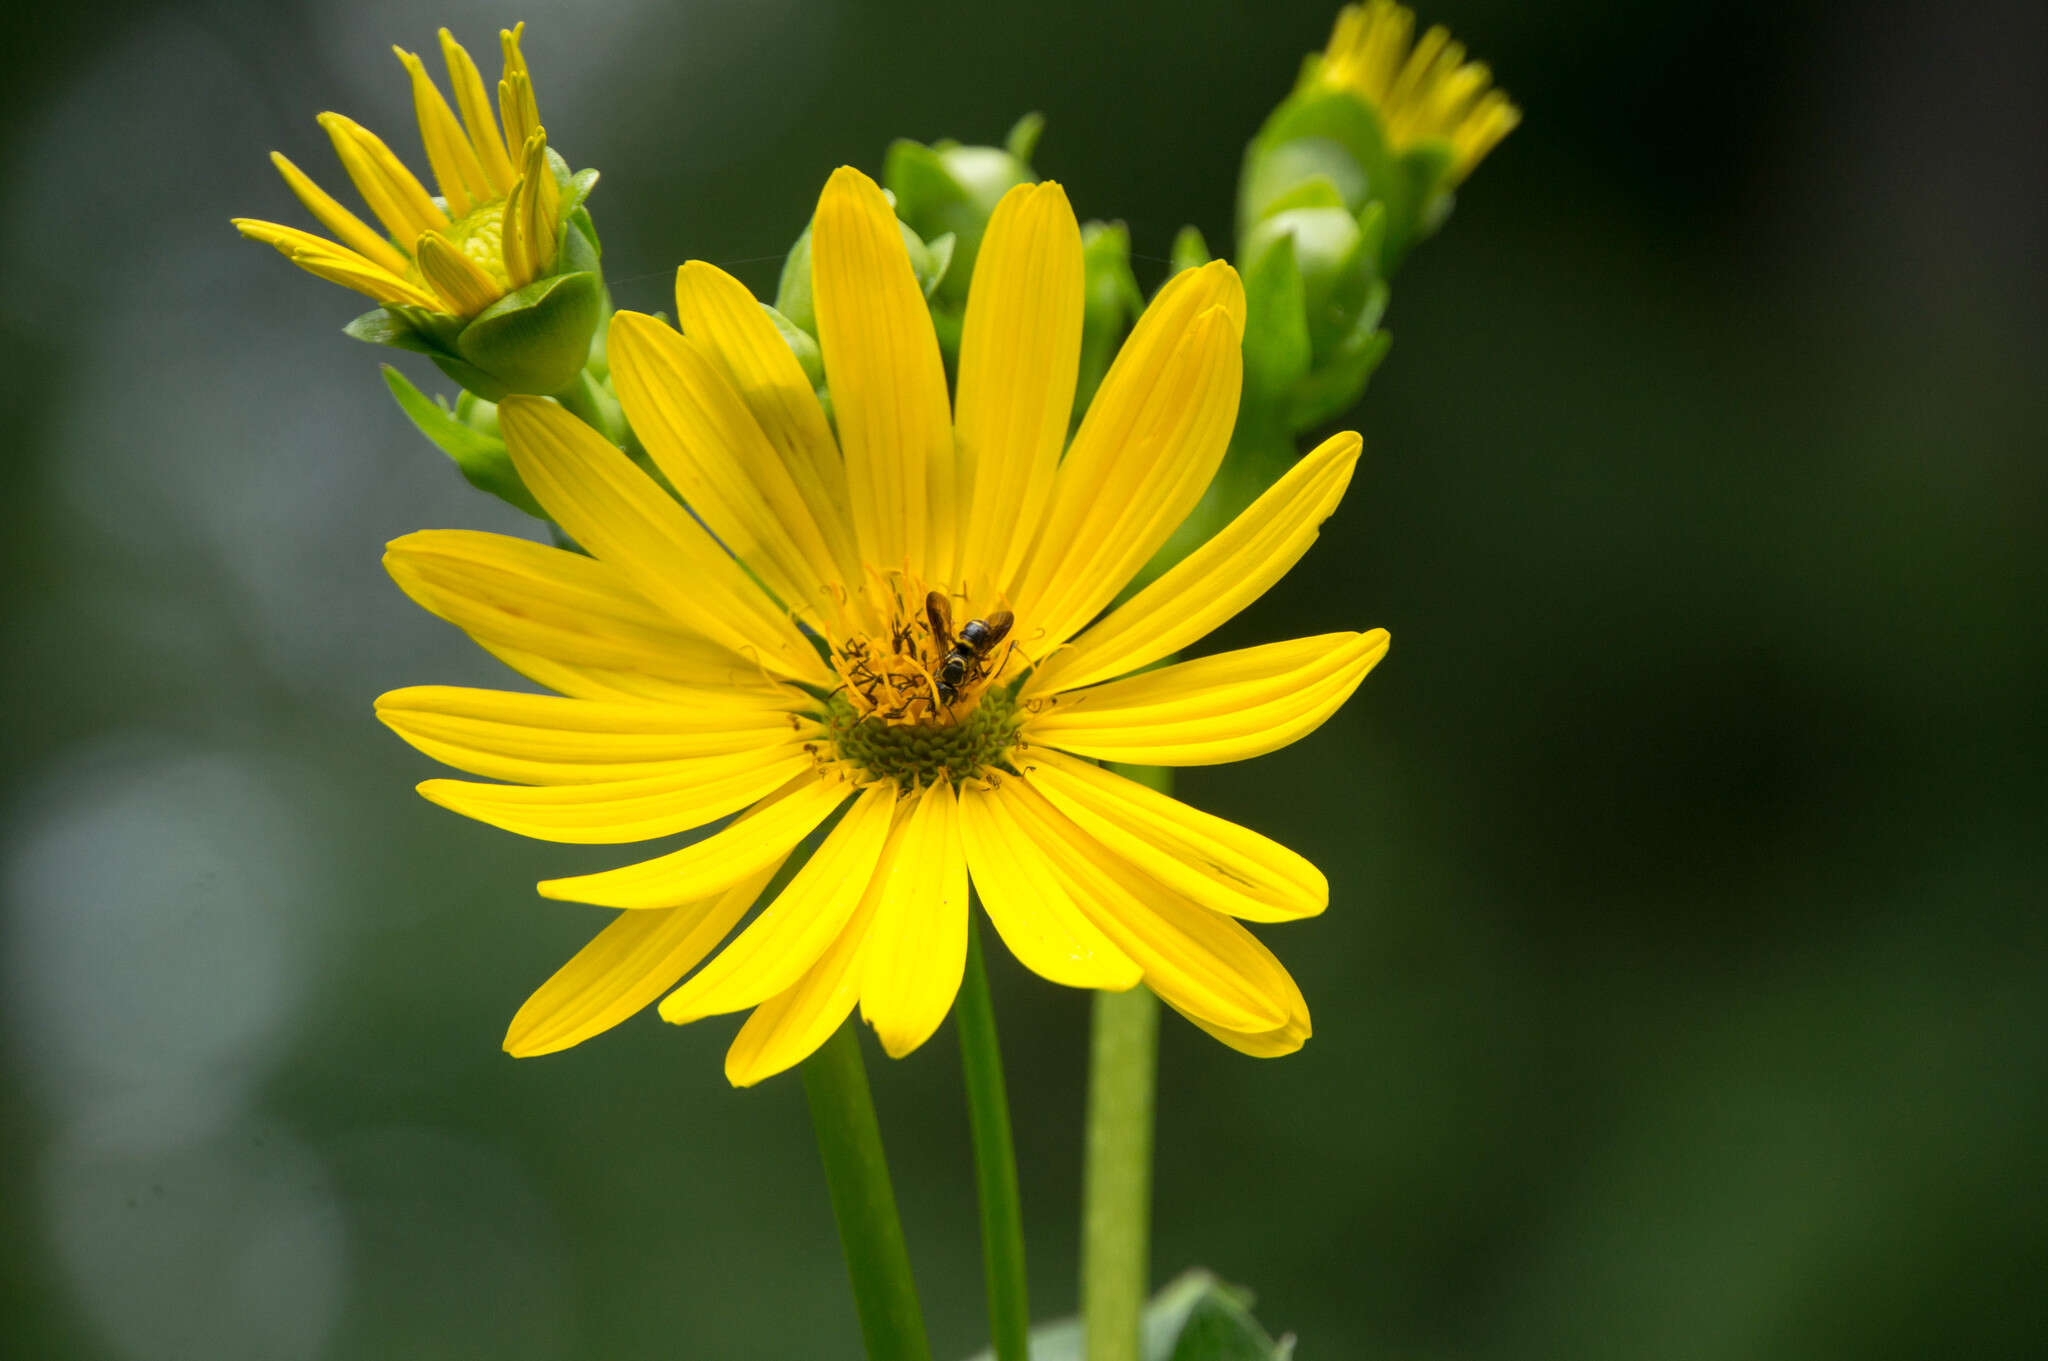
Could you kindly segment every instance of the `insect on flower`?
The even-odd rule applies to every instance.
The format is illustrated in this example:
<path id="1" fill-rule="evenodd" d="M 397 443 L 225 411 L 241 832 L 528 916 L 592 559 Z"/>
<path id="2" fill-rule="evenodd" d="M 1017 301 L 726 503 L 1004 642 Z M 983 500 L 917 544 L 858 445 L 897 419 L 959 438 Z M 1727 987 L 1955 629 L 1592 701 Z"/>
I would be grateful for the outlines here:
<path id="1" fill-rule="evenodd" d="M 1003 669 L 986 665 L 992 652 L 1010 632 L 1015 619 L 1009 610 L 998 611 L 987 618 L 968 621 L 954 638 L 951 622 L 950 602 L 942 592 L 934 591 L 927 594 L 926 608 L 933 635 L 942 647 L 950 645 L 940 667 L 936 682 L 940 706 L 951 707 L 963 685 L 981 680 Z"/>

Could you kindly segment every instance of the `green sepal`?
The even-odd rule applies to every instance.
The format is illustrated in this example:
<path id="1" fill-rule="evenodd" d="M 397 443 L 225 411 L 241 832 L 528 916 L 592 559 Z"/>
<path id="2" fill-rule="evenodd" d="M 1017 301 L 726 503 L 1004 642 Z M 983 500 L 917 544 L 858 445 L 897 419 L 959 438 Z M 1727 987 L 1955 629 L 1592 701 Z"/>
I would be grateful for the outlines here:
<path id="1" fill-rule="evenodd" d="M 1304 431 L 1337 418 L 1358 402 L 1369 379 L 1391 346 L 1391 334 L 1376 327 L 1378 311 L 1383 309 L 1386 285 L 1376 284 L 1379 305 L 1370 316 L 1362 316 L 1358 329 L 1296 386 L 1287 410 L 1287 424 L 1293 431 Z"/>
<path id="2" fill-rule="evenodd" d="M 514 470 L 502 440 L 473 426 L 421 392 L 396 368 L 388 364 L 381 366 L 385 380 L 402 411 L 425 437 L 447 454 L 470 484 L 539 519 L 548 518 Z M 495 425 L 495 408 L 489 412 L 490 424 Z M 471 406 L 473 419 L 477 409 Z"/>
<path id="3" fill-rule="evenodd" d="M 1169 251 L 1169 274 L 1176 274 L 1200 267 L 1208 263 L 1214 258 L 1202 233 L 1193 225 L 1185 225 L 1176 233 Z"/>
<path id="4" fill-rule="evenodd" d="M 363 342 L 386 346 L 423 354 L 432 354 L 435 348 L 405 316 L 387 308 L 379 307 L 356 317 L 343 328 L 346 335 Z"/>
<path id="5" fill-rule="evenodd" d="M 1094 397 L 1116 353 L 1124 333 L 1145 305 L 1130 265 L 1128 228 L 1121 222 L 1090 221 L 1081 230 L 1084 270 L 1084 307 L 1082 339 L 1072 421 L 1077 424 Z"/>
<path id="6" fill-rule="evenodd" d="M 475 316 L 456 339 L 456 356 L 483 379 L 481 385 L 457 378 L 478 395 L 494 401 L 513 393 L 551 395 L 565 389 L 581 371 L 590 354 L 592 334 L 603 315 L 604 288 L 598 275 L 586 271 L 550 276 L 511 292 Z"/>
<path id="7" fill-rule="evenodd" d="M 1250 260 L 1243 278 L 1246 298 L 1246 317 L 1243 338 L 1243 405 L 1248 408 L 1282 409 L 1291 404 L 1291 394 L 1309 372 L 1312 356 L 1302 277 L 1296 265 L 1293 235 L 1282 232 Z"/>
<path id="8" fill-rule="evenodd" d="M 1032 160 L 1045 127 L 1045 117 L 1035 110 L 1019 117 L 1007 132 L 1004 139 L 1004 147 L 1016 161 L 1028 167 Z"/>
<path id="9" fill-rule="evenodd" d="M 762 308 L 794 355 L 814 390 L 824 387 L 825 381 L 821 350 L 813 337 L 772 306 L 762 303 Z"/>
<path id="10" fill-rule="evenodd" d="M 1287 240 L 1302 289 L 1302 309 L 1312 350 L 1318 358 L 1330 352 L 1351 329 L 1377 275 L 1377 261 L 1366 253 L 1369 242 L 1357 220 L 1343 206 L 1292 207 L 1265 217 L 1241 242 L 1241 254 L 1251 270 L 1258 270 L 1261 260 Z"/>
<path id="11" fill-rule="evenodd" d="M 1196 1270 L 1184 1273 L 1162 1289 L 1148 1305 L 1141 1320 L 1140 1361 L 1291 1361 L 1295 1341 L 1290 1335 L 1275 1342 L 1250 1312 L 1250 1292 L 1224 1284 L 1208 1271 Z M 1029 1341 L 1030 1361 L 1084 1361 L 1086 1335 L 1079 1319 L 1064 1319 L 1033 1328 Z M 993 1361 L 993 1351 L 983 1350 L 969 1361 Z"/>
<path id="12" fill-rule="evenodd" d="M 955 254 L 957 237 L 950 231 L 923 243 L 925 255 L 925 267 L 918 271 L 919 284 L 928 302 L 946 278 Z M 917 263 L 918 253 L 914 248 L 911 253 L 914 267 Z"/>

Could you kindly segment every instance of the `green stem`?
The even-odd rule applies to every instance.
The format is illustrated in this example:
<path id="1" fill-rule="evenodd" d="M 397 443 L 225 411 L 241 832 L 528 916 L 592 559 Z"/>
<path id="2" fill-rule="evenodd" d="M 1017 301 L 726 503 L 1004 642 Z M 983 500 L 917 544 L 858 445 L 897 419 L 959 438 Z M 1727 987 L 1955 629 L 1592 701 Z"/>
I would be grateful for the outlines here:
<path id="1" fill-rule="evenodd" d="M 997 1361 L 1028 1361 L 1029 1304 L 1018 1180 L 1004 1074 L 984 958 L 976 925 L 970 917 L 966 968 L 956 1014 L 964 1071 L 979 1198 L 990 1332 Z"/>
<path id="2" fill-rule="evenodd" d="M 1142 985 L 1123 993 L 1098 992 L 1094 997 L 1087 1119 L 1081 1297 L 1088 1361 L 1139 1361 L 1141 1320 L 1149 1282 L 1149 1230 L 1158 1012 L 1158 1000 Z"/>
<path id="3" fill-rule="evenodd" d="M 802 1066 L 802 1076 L 869 1361 L 931 1361 L 929 1348 L 860 1048 L 857 1022 L 851 1018 Z"/>

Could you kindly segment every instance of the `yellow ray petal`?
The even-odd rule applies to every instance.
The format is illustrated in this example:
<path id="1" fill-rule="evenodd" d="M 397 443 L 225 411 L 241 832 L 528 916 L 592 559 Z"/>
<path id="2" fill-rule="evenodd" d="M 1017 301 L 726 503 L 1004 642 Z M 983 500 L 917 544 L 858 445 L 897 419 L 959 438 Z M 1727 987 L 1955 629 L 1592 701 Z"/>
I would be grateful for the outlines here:
<path id="1" fill-rule="evenodd" d="M 781 457 L 838 564 L 842 584 L 861 579 L 860 559 L 847 509 L 846 473 L 837 446 L 809 380 L 777 328 L 744 285 L 725 272 L 703 261 L 690 261 L 677 270 L 676 293 L 678 327 L 688 336 L 706 347 Z"/>
<path id="2" fill-rule="evenodd" d="M 621 908 L 642 909 L 669 907 L 718 893 L 776 863 L 830 815 L 853 790 L 846 780 L 828 774 L 800 779 L 756 807 L 747 817 L 693 845 L 657 858 L 608 871 L 540 882 L 537 889 L 543 897 Z"/>
<path id="3" fill-rule="evenodd" d="M 708 954 L 741 918 L 775 873 L 773 867 L 719 894 L 675 908 L 622 913 L 532 995 L 512 1019 L 503 1047 L 515 1057 L 529 1057 L 567 1049 L 624 1021 L 654 1001 Z"/>
<path id="4" fill-rule="evenodd" d="M 670 705 L 695 703 L 705 693 L 702 686 L 637 671 L 568 664 L 509 646 L 472 637 L 483 649 L 518 674 L 564 696 L 603 702 Z M 780 688 L 766 683 L 758 668 L 734 658 L 734 680 L 768 693 Z"/>
<path id="5" fill-rule="evenodd" d="M 350 250 L 300 229 L 251 219 L 230 219 L 243 236 L 271 245 L 298 267 L 329 281 L 356 290 L 383 304 L 420 306 L 432 311 L 442 311 L 445 305 L 438 296 L 399 277 Z"/>
<path id="6" fill-rule="evenodd" d="M 500 829 L 538 839 L 571 844 L 618 844 L 647 840 L 697 828 L 737 812 L 815 768 L 815 758 L 800 745 L 791 743 L 765 750 L 665 762 L 640 775 L 613 780 L 549 785 L 494 784 L 448 779 L 427 780 L 417 790 L 430 801 Z"/>
<path id="7" fill-rule="evenodd" d="M 962 839 L 973 883 L 984 909 L 1011 952 L 1026 967 L 1050 981 L 1072 987 L 1123 991 L 1137 984 L 1143 971 L 1096 927 L 1045 864 L 1037 844 L 1018 827 L 997 791 L 964 787 L 960 792 Z"/>
<path id="8" fill-rule="evenodd" d="M 887 1054 L 901 1058 L 921 1045 L 946 1017 L 962 981 L 967 947 L 968 875 L 960 834 L 958 800 L 950 783 L 941 781 L 925 787 L 900 834 L 892 841 L 893 858 L 876 876 L 882 889 L 862 958 L 860 991 L 862 1016 L 874 1028 Z"/>
<path id="9" fill-rule="evenodd" d="M 497 300 L 503 294 L 499 285 L 458 247 L 437 232 L 426 232 L 418 239 L 414 252 L 422 274 L 430 287 L 444 300 L 438 310 L 462 317 L 473 316 Z"/>
<path id="10" fill-rule="evenodd" d="M 886 570 L 906 568 L 930 581 L 950 576 L 955 514 L 955 466 L 946 380 L 935 334 L 893 212 L 874 181 L 849 166 L 835 171 L 821 196 L 812 228 L 813 289 L 820 337 L 847 472 L 852 515 L 864 561 Z"/>
<path id="11" fill-rule="evenodd" d="M 479 161 L 454 114 L 417 55 L 394 47 L 410 78 L 416 116 L 425 151 L 451 217 L 464 217 L 477 205 L 494 197 Z"/>
<path id="12" fill-rule="evenodd" d="M 1040 748 L 1024 759 L 1031 784 L 1084 831 L 1146 873 L 1203 907 L 1252 921 L 1282 921 L 1317 915 L 1328 906 L 1328 883 L 1307 859 L 1259 834 L 1097 766 Z"/>
<path id="13" fill-rule="evenodd" d="M 493 116 L 490 99 L 481 75 L 472 58 L 444 26 L 438 34 L 445 63 L 472 149 L 476 153 L 492 197 L 509 193 L 513 178 L 511 159 Z"/>
<path id="14" fill-rule="evenodd" d="M 1220 462 L 1234 422 L 1241 379 L 1242 288 L 1229 266 L 1217 263 L 1177 276 L 1151 305 L 1115 362 L 1058 472 L 1047 519 L 1017 588 L 1015 613 L 1028 624 L 1039 649 L 1051 651 L 1107 605 L 1196 505 Z"/>
<path id="15" fill-rule="evenodd" d="M 529 71 L 519 45 L 524 26 L 522 21 L 509 30 L 500 30 L 503 70 L 498 89 L 499 109 L 508 151 L 524 146 L 541 126 Z"/>
<path id="16" fill-rule="evenodd" d="M 1065 438 L 1078 370 L 1084 296 L 1082 245 L 1074 215 L 1059 184 L 1049 182 L 1010 189 L 992 215 L 973 273 L 961 342 L 954 433 L 971 500 L 962 547 L 962 578 L 968 592 L 1006 597 L 1029 545 L 1029 531 L 1042 519 Z"/>
<path id="17" fill-rule="evenodd" d="M 420 686 L 389 692 L 376 701 L 376 717 L 420 751 L 444 763 L 487 778 L 543 785 L 599 782 L 647 774 L 658 763 L 768 749 L 820 734 L 819 725 L 790 711 L 808 698 L 792 689 L 781 702 L 763 706 L 750 695 L 747 702 L 712 691 L 701 692 L 702 702 L 690 705 L 612 703 L 466 687 Z"/>
<path id="18" fill-rule="evenodd" d="M 339 159 L 367 205 L 397 241 L 414 241 L 424 232 L 445 229 L 450 221 L 418 181 L 378 137 L 343 115 L 330 112 L 319 115 L 317 120 L 327 132 Z"/>
<path id="19" fill-rule="evenodd" d="M 545 398 L 511 397 L 499 406 L 500 422 L 515 469 L 543 507 L 570 536 L 600 560 L 618 568 L 649 599 L 695 631 L 757 662 L 768 672 L 829 688 L 834 681 L 817 654 L 792 623 L 716 544 L 704 528 L 617 449 L 564 409 Z"/>
<path id="20" fill-rule="evenodd" d="M 1005 780 L 997 792 L 1050 868 L 1095 924 L 1143 969 L 1146 984 L 1177 1007 L 1225 1029 L 1259 1034 L 1288 1023 L 1287 995 L 1292 986 L 1269 953 L 1238 923 L 1187 901 L 1110 853 L 1044 800 L 1027 779 Z"/>
<path id="21" fill-rule="evenodd" d="M 865 790 L 812 856 L 776 898 L 710 964 L 660 1003 L 662 1018 L 677 1023 L 752 1007 L 791 987 L 812 966 L 858 907 L 889 834 L 896 801 L 893 785 L 874 785 Z"/>
<path id="22" fill-rule="evenodd" d="M 501 250 L 513 288 L 519 288 L 546 274 L 554 262 L 557 246 L 559 189 L 547 164 L 545 134 L 537 128 L 522 146 L 516 182 L 507 199 L 502 222 Z"/>
<path id="23" fill-rule="evenodd" d="M 778 595 L 803 609 L 814 626 L 834 617 L 834 587 L 844 585 L 839 566 L 789 469 L 705 347 L 644 314 L 622 311 L 614 314 L 608 339 L 613 376 L 619 398 L 633 429 L 675 489 L 727 547 L 755 569 Z"/>
<path id="24" fill-rule="evenodd" d="M 1317 538 L 1321 524 L 1335 510 L 1349 482 L 1362 444 L 1357 434 L 1347 432 L 1331 437 L 1299 462 L 1221 532 L 1036 668 L 1027 686 L 1029 696 L 1079 688 L 1131 672 L 1171 654 L 1205 636 L 1258 598 L 1298 562 Z"/>
<path id="25" fill-rule="evenodd" d="M 1087 756 L 1133 764 L 1202 765 L 1242 760 L 1278 749 L 1313 731 L 1339 707 L 1387 651 L 1389 639 L 1384 629 L 1363 634 L 1339 633 L 1277 643 L 1185 662 L 1062 696 L 1026 723 L 1026 740 Z"/>
<path id="26" fill-rule="evenodd" d="M 892 850 L 886 846 L 856 910 L 827 949 L 794 986 L 755 1007 L 728 1051 L 724 1072 L 735 1087 L 746 1087 L 793 1067 L 816 1051 L 846 1019 L 860 995 L 862 951 L 879 901 Z"/>
<path id="27" fill-rule="evenodd" d="M 499 655 L 510 649 L 563 666 L 604 673 L 637 672 L 663 683 L 652 697 L 673 693 L 676 686 L 745 691 L 764 703 L 776 693 L 755 662 L 688 629 L 643 597 L 619 571 L 590 557 L 522 539 L 476 531 L 438 530 L 409 534 L 388 545 L 384 566 L 400 587 L 423 608 L 458 627 Z M 579 690 L 512 662 L 516 669 L 568 694 Z"/>
<path id="28" fill-rule="evenodd" d="M 1251 1057 L 1264 1058 L 1281 1057 L 1298 1051 L 1312 1034 L 1309 1010 L 1299 988 L 1283 966 L 1274 959 L 1273 967 L 1284 982 L 1288 1019 L 1284 1025 L 1263 1031 L 1241 1032 L 1218 1026 L 1168 1000 L 1181 1015 L 1211 1036 L 1228 1046 Z M 1263 951 L 1264 946 L 1253 940 L 1253 944 Z"/>
<path id="29" fill-rule="evenodd" d="M 273 152 L 270 159 L 295 195 L 320 223 L 336 236 L 341 244 L 397 277 L 403 277 L 410 266 L 408 258 L 386 238 L 322 190 L 292 162 L 280 153 Z"/>

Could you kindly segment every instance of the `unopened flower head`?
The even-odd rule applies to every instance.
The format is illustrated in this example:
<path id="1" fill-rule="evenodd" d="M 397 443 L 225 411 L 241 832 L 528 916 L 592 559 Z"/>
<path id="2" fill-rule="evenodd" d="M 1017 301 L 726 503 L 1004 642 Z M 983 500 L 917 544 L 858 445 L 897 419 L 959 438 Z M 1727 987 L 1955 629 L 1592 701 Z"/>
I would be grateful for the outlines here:
<path id="1" fill-rule="evenodd" d="M 1451 150 L 1449 184 L 1456 185 L 1520 121 L 1520 113 L 1503 92 L 1491 88 L 1491 73 L 1484 64 L 1465 61 L 1465 49 L 1441 26 L 1433 27 L 1412 45 L 1414 14 L 1392 0 L 1368 0 L 1341 10 L 1315 78 L 1349 92 L 1369 104 L 1381 119 L 1390 149 L 1398 154 L 1425 142 L 1441 142 Z"/>
<path id="2" fill-rule="evenodd" d="M 487 533 L 436 530 L 396 540 L 386 562 L 406 592 L 554 695 L 429 686 L 384 695 L 379 717 L 423 752 L 493 782 L 430 780 L 420 791 L 435 802 L 512 832 L 563 842 L 626 844 L 723 824 L 680 849 L 618 869 L 543 882 L 544 896 L 624 910 L 514 1017 L 505 1046 L 520 1056 L 565 1049 L 653 1003 L 670 1022 L 751 1010 L 727 1057 L 727 1077 L 746 1085 L 803 1060 L 857 1007 L 893 1056 L 919 1047 L 947 1014 L 964 973 L 971 882 L 1003 942 L 1030 970 L 1065 985 L 1121 991 L 1142 983 L 1220 1041 L 1257 1056 L 1293 1052 L 1309 1035 L 1309 1009 L 1284 967 L 1240 922 L 1282 922 L 1323 911 L 1328 883 L 1297 853 L 1096 764 L 1201 765 L 1249 759 L 1297 740 L 1331 716 L 1388 649 L 1385 631 L 1346 631 L 1170 662 L 1261 595 L 1308 550 L 1348 484 L 1361 442 L 1341 433 L 1317 448 L 1214 538 L 1120 604 L 1125 588 L 1201 498 L 1225 454 L 1239 400 L 1245 293 L 1230 266 L 1217 261 L 1172 278 L 1138 322 L 1069 443 L 1085 296 L 1082 235 L 1057 183 L 1013 187 L 993 213 L 968 292 L 954 392 L 895 215 L 872 180 L 842 168 L 824 189 L 813 223 L 812 279 L 833 422 L 770 317 L 732 276 L 698 261 L 678 272 L 677 322 L 619 312 L 608 345 L 620 402 L 670 490 L 553 401 L 519 396 L 501 404 L 502 431 L 521 479 L 582 553 Z"/>
<path id="3" fill-rule="evenodd" d="M 414 105 L 427 159 L 440 193 L 434 196 L 379 137 L 337 112 L 319 117 L 351 182 L 384 230 L 380 231 L 339 203 L 281 153 L 271 156 L 287 184 L 333 239 L 270 221 L 234 219 L 242 234 L 270 244 L 310 273 L 356 290 L 391 308 L 466 321 L 505 296 L 554 270 L 565 210 L 563 189 L 552 166 L 528 68 L 519 48 L 522 25 L 500 33 L 504 70 L 496 89 L 496 113 L 476 64 L 445 27 L 438 35 L 460 118 L 415 54 L 394 48 L 411 76 Z"/>

